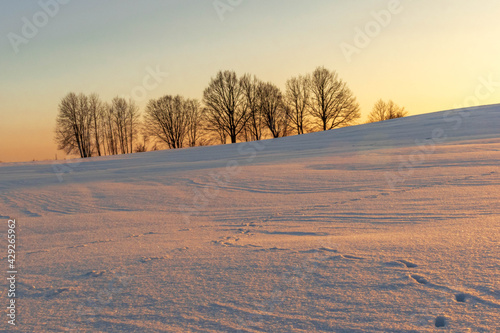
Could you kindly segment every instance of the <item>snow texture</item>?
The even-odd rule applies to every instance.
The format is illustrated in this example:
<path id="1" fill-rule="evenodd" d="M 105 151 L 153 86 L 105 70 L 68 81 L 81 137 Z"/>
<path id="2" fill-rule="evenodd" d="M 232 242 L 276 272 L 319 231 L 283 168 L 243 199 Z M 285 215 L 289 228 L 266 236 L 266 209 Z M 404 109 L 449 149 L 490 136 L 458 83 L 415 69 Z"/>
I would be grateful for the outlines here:
<path id="1" fill-rule="evenodd" d="M 0 330 L 27 332 L 434 332 L 500 332 L 500 169 L 500 105 L 427 114 L 329 131 L 266 141 L 67 161 L 0 164 L 0 219 L 15 218 L 18 226 L 18 323 L 10 328 L 4 315 Z M 3 279 L 2 298 L 7 306 L 7 281 Z M 1 235 L 6 248 L 6 226 Z"/>

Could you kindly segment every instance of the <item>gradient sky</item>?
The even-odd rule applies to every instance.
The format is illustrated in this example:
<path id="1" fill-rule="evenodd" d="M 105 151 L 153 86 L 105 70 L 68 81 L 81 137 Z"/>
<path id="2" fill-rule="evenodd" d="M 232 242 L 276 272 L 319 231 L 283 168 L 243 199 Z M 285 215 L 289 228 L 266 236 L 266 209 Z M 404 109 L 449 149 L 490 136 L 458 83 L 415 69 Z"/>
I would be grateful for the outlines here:
<path id="1" fill-rule="evenodd" d="M 158 69 L 169 76 L 161 77 L 158 85 L 137 102 L 143 108 L 148 99 L 171 93 L 201 99 L 203 90 L 218 70 L 231 69 L 239 74 L 250 73 L 284 88 L 287 79 L 295 75 L 310 73 L 319 65 L 336 70 L 357 96 L 364 118 L 379 98 L 393 100 L 414 115 L 459 107 L 464 105 L 500 103 L 500 5 L 498 0 L 401 0 L 396 12 L 382 25 L 375 23 L 373 13 L 388 9 L 395 0 L 338 0 L 143 0 L 58 0 L 61 4 L 53 17 L 43 14 L 42 3 L 53 3 L 57 0 L 23 1 L 0 1 L 0 162 L 53 159 L 56 153 L 63 159 L 64 153 L 56 150 L 53 137 L 59 100 L 69 92 L 98 93 L 104 101 L 119 95 L 130 95 L 134 88 L 141 87 L 149 69 Z M 368 46 L 359 44 L 358 52 L 347 60 L 341 48 L 342 42 L 356 47 L 355 39 L 359 31 L 371 26 Z M 37 33 L 29 34 L 16 53 L 12 40 L 14 35 L 24 38 L 23 29 L 27 21 L 40 24 Z M 213 4 L 218 2 L 232 7 L 220 16 Z"/>

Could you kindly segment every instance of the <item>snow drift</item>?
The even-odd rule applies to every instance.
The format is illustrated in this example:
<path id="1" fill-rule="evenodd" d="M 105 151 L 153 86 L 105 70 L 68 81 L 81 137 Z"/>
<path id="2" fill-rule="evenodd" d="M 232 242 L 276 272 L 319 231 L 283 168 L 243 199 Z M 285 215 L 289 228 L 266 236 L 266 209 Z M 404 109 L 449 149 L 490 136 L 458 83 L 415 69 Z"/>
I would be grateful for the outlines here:
<path id="1" fill-rule="evenodd" d="M 0 217 L 4 220 L 15 219 L 18 226 L 18 320 L 15 329 L 3 321 L 3 329 L 37 332 L 69 331 L 116 332 L 433 332 L 438 328 L 452 332 L 499 332 L 500 290 L 500 211 L 499 207 L 500 105 L 433 113 L 311 134 L 257 142 L 68 161 L 0 164 Z M 1 287 L 5 306 L 7 284 Z"/>

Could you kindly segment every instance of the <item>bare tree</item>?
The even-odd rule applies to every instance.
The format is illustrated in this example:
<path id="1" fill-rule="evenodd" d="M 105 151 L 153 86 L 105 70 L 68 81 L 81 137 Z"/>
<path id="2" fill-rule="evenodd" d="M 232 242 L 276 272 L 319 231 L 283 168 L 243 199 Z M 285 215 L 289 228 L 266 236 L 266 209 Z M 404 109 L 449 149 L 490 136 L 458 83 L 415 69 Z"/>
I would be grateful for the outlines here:
<path id="1" fill-rule="evenodd" d="M 247 110 L 244 103 L 244 98 L 243 89 L 235 73 L 231 71 L 220 71 L 211 81 L 203 94 L 203 102 L 206 106 L 207 112 L 207 119 L 209 123 L 209 129 L 216 131 L 220 134 L 221 131 L 230 137 L 231 143 L 235 143 L 238 135 L 242 132 L 246 124 L 247 118 Z"/>
<path id="2" fill-rule="evenodd" d="M 57 119 L 56 138 L 59 148 L 65 150 L 68 154 L 78 152 L 82 158 L 91 156 L 95 154 L 99 156 L 109 154 L 128 153 L 133 151 L 133 143 L 137 133 L 137 127 L 139 123 L 139 116 L 138 109 L 132 102 L 128 102 L 122 98 L 115 98 L 111 105 L 102 102 L 97 94 L 87 95 L 70 93 L 62 99 L 59 108 L 59 114 Z"/>
<path id="3" fill-rule="evenodd" d="M 175 97 L 167 95 L 156 100 L 150 100 L 146 108 L 144 123 L 149 135 L 167 144 L 172 149 L 183 147 L 184 140 L 188 131 L 188 114 L 186 104 L 189 104 L 180 96 L 175 96 Z"/>
<path id="4" fill-rule="evenodd" d="M 194 99 L 189 99 L 185 101 L 185 110 L 187 117 L 187 143 L 189 147 L 193 147 L 198 145 L 200 141 L 201 135 L 202 125 L 204 118 L 204 110 L 200 105 L 199 101 Z"/>
<path id="5" fill-rule="evenodd" d="M 105 139 L 104 141 L 106 146 L 106 150 L 108 155 L 113 155 L 118 154 L 118 142 L 116 136 L 115 124 L 114 119 L 114 113 L 113 115 L 114 110 L 112 106 L 108 104 L 104 104 L 103 108 L 104 112 L 103 121 L 103 130 Z"/>
<path id="6" fill-rule="evenodd" d="M 132 100 L 128 101 L 121 97 L 115 97 L 112 101 L 110 108 L 108 110 L 108 118 L 109 122 L 107 125 L 109 131 L 108 135 L 111 142 L 113 155 L 121 151 L 122 154 L 133 153 L 133 144 L 138 132 L 139 116 L 138 108 Z"/>
<path id="7" fill-rule="evenodd" d="M 271 83 L 260 83 L 258 87 L 258 95 L 259 105 L 261 110 L 264 123 L 270 131 L 273 138 L 288 136 L 288 110 L 284 104 L 283 97 L 281 92 L 278 87 Z"/>
<path id="8" fill-rule="evenodd" d="M 222 144 L 226 144 L 228 135 L 224 127 L 220 126 L 219 122 L 215 122 L 213 118 L 215 116 L 212 114 L 210 114 L 209 109 L 205 107 L 204 110 L 204 128 L 207 132 L 212 133 L 211 137 L 208 141 L 212 144 L 216 144 L 218 143 Z"/>
<path id="9" fill-rule="evenodd" d="M 253 79 L 250 74 L 246 74 L 240 79 L 240 83 L 242 87 L 243 91 L 245 107 L 248 114 L 248 118 L 247 125 L 244 130 L 246 132 L 248 131 L 250 135 L 245 135 L 246 141 L 257 140 L 261 140 L 263 132 L 264 127 L 264 122 L 260 106 L 259 100 L 259 96 L 258 91 L 261 81 L 254 76 Z"/>
<path id="10" fill-rule="evenodd" d="M 93 128 L 94 140 L 95 149 L 98 155 L 101 156 L 106 153 L 102 150 L 103 142 L 102 134 L 103 126 L 103 120 L 104 114 L 103 105 L 99 98 L 98 94 L 91 94 L 88 98 L 88 103 L 89 111 L 91 115 Z"/>
<path id="11" fill-rule="evenodd" d="M 310 86 L 312 98 L 311 109 L 311 115 L 319 120 L 323 130 L 329 130 L 338 127 L 350 125 L 361 116 L 358 104 L 352 92 L 342 80 L 338 78 L 338 74 L 334 71 L 330 71 L 323 67 L 318 67 L 312 74 L 310 82 Z"/>
<path id="12" fill-rule="evenodd" d="M 91 157 L 93 154 L 94 146 L 92 141 L 93 139 L 92 133 L 93 129 L 93 123 L 92 114 L 89 105 L 89 97 L 81 93 L 78 95 L 79 105 L 79 121 L 81 130 L 81 134 L 80 141 L 82 145 L 83 157 Z"/>
<path id="13" fill-rule="evenodd" d="M 289 117 L 291 124 L 295 129 L 299 135 L 304 134 L 304 130 L 306 123 L 306 117 L 309 111 L 310 105 L 311 105 L 309 84 L 310 78 L 307 76 L 297 76 L 299 77 L 294 77 L 288 80 L 286 84 L 286 88 L 285 101 L 287 106 L 290 110 Z"/>
<path id="14" fill-rule="evenodd" d="M 61 100 L 59 107 L 59 113 L 57 118 L 56 135 L 56 141 L 58 145 L 58 149 L 63 150 L 68 154 L 79 153 L 80 157 L 84 158 L 92 156 L 92 117 L 88 107 L 88 99 L 84 94 L 77 95 L 74 93 L 70 93 Z"/>
<path id="15" fill-rule="evenodd" d="M 131 154 L 133 151 L 133 144 L 135 139 L 138 134 L 138 130 L 140 126 L 139 120 L 140 116 L 139 109 L 131 98 L 128 103 L 127 114 L 127 122 L 126 124 L 128 136 L 129 148 L 128 150 Z"/>
<path id="16" fill-rule="evenodd" d="M 398 118 L 408 115 L 408 113 L 405 108 L 397 105 L 391 100 L 387 103 L 380 99 L 375 104 L 371 112 L 368 116 L 368 121 L 369 123 L 381 121 Z"/>
<path id="17" fill-rule="evenodd" d="M 129 146 L 128 142 L 129 140 L 129 136 L 128 129 L 129 131 L 128 122 L 128 113 L 129 107 L 127 102 L 125 98 L 120 97 L 116 97 L 112 100 L 113 118 L 115 129 L 115 136 L 121 153 L 124 154 L 129 152 Z"/>
<path id="18" fill-rule="evenodd" d="M 147 150 L 147 149 L 149 138 L 146 134 L 143 134 L 142 137 L 142 142 L 137 143 L 136 145 L 135 152 L 146 152 Z"/>

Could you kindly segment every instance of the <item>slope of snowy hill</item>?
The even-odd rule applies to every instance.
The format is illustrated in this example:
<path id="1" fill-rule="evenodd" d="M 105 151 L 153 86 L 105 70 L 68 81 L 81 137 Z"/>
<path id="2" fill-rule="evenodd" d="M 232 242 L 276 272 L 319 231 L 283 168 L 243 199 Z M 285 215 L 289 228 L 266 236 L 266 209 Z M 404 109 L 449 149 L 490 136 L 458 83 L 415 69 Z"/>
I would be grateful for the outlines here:
<path id="1" fill-rule="evenodd" d="M 500 332 L 500 167 L 500 104 L 474 108 L 433 113 L 322 132 L 265 141 L 67 161 L 0 164 L 0 217 L 5 223 L 1 232 L 5 248 L 2 260 L 7 267 L 7 220 L 17 220 L 17 319 L 15 328 L 4 318 L 0 329 L 24 332 L 436 332 Z M 7 307 L 7 283 L 5 278 L 1 288 L 3 303 Z"/>

